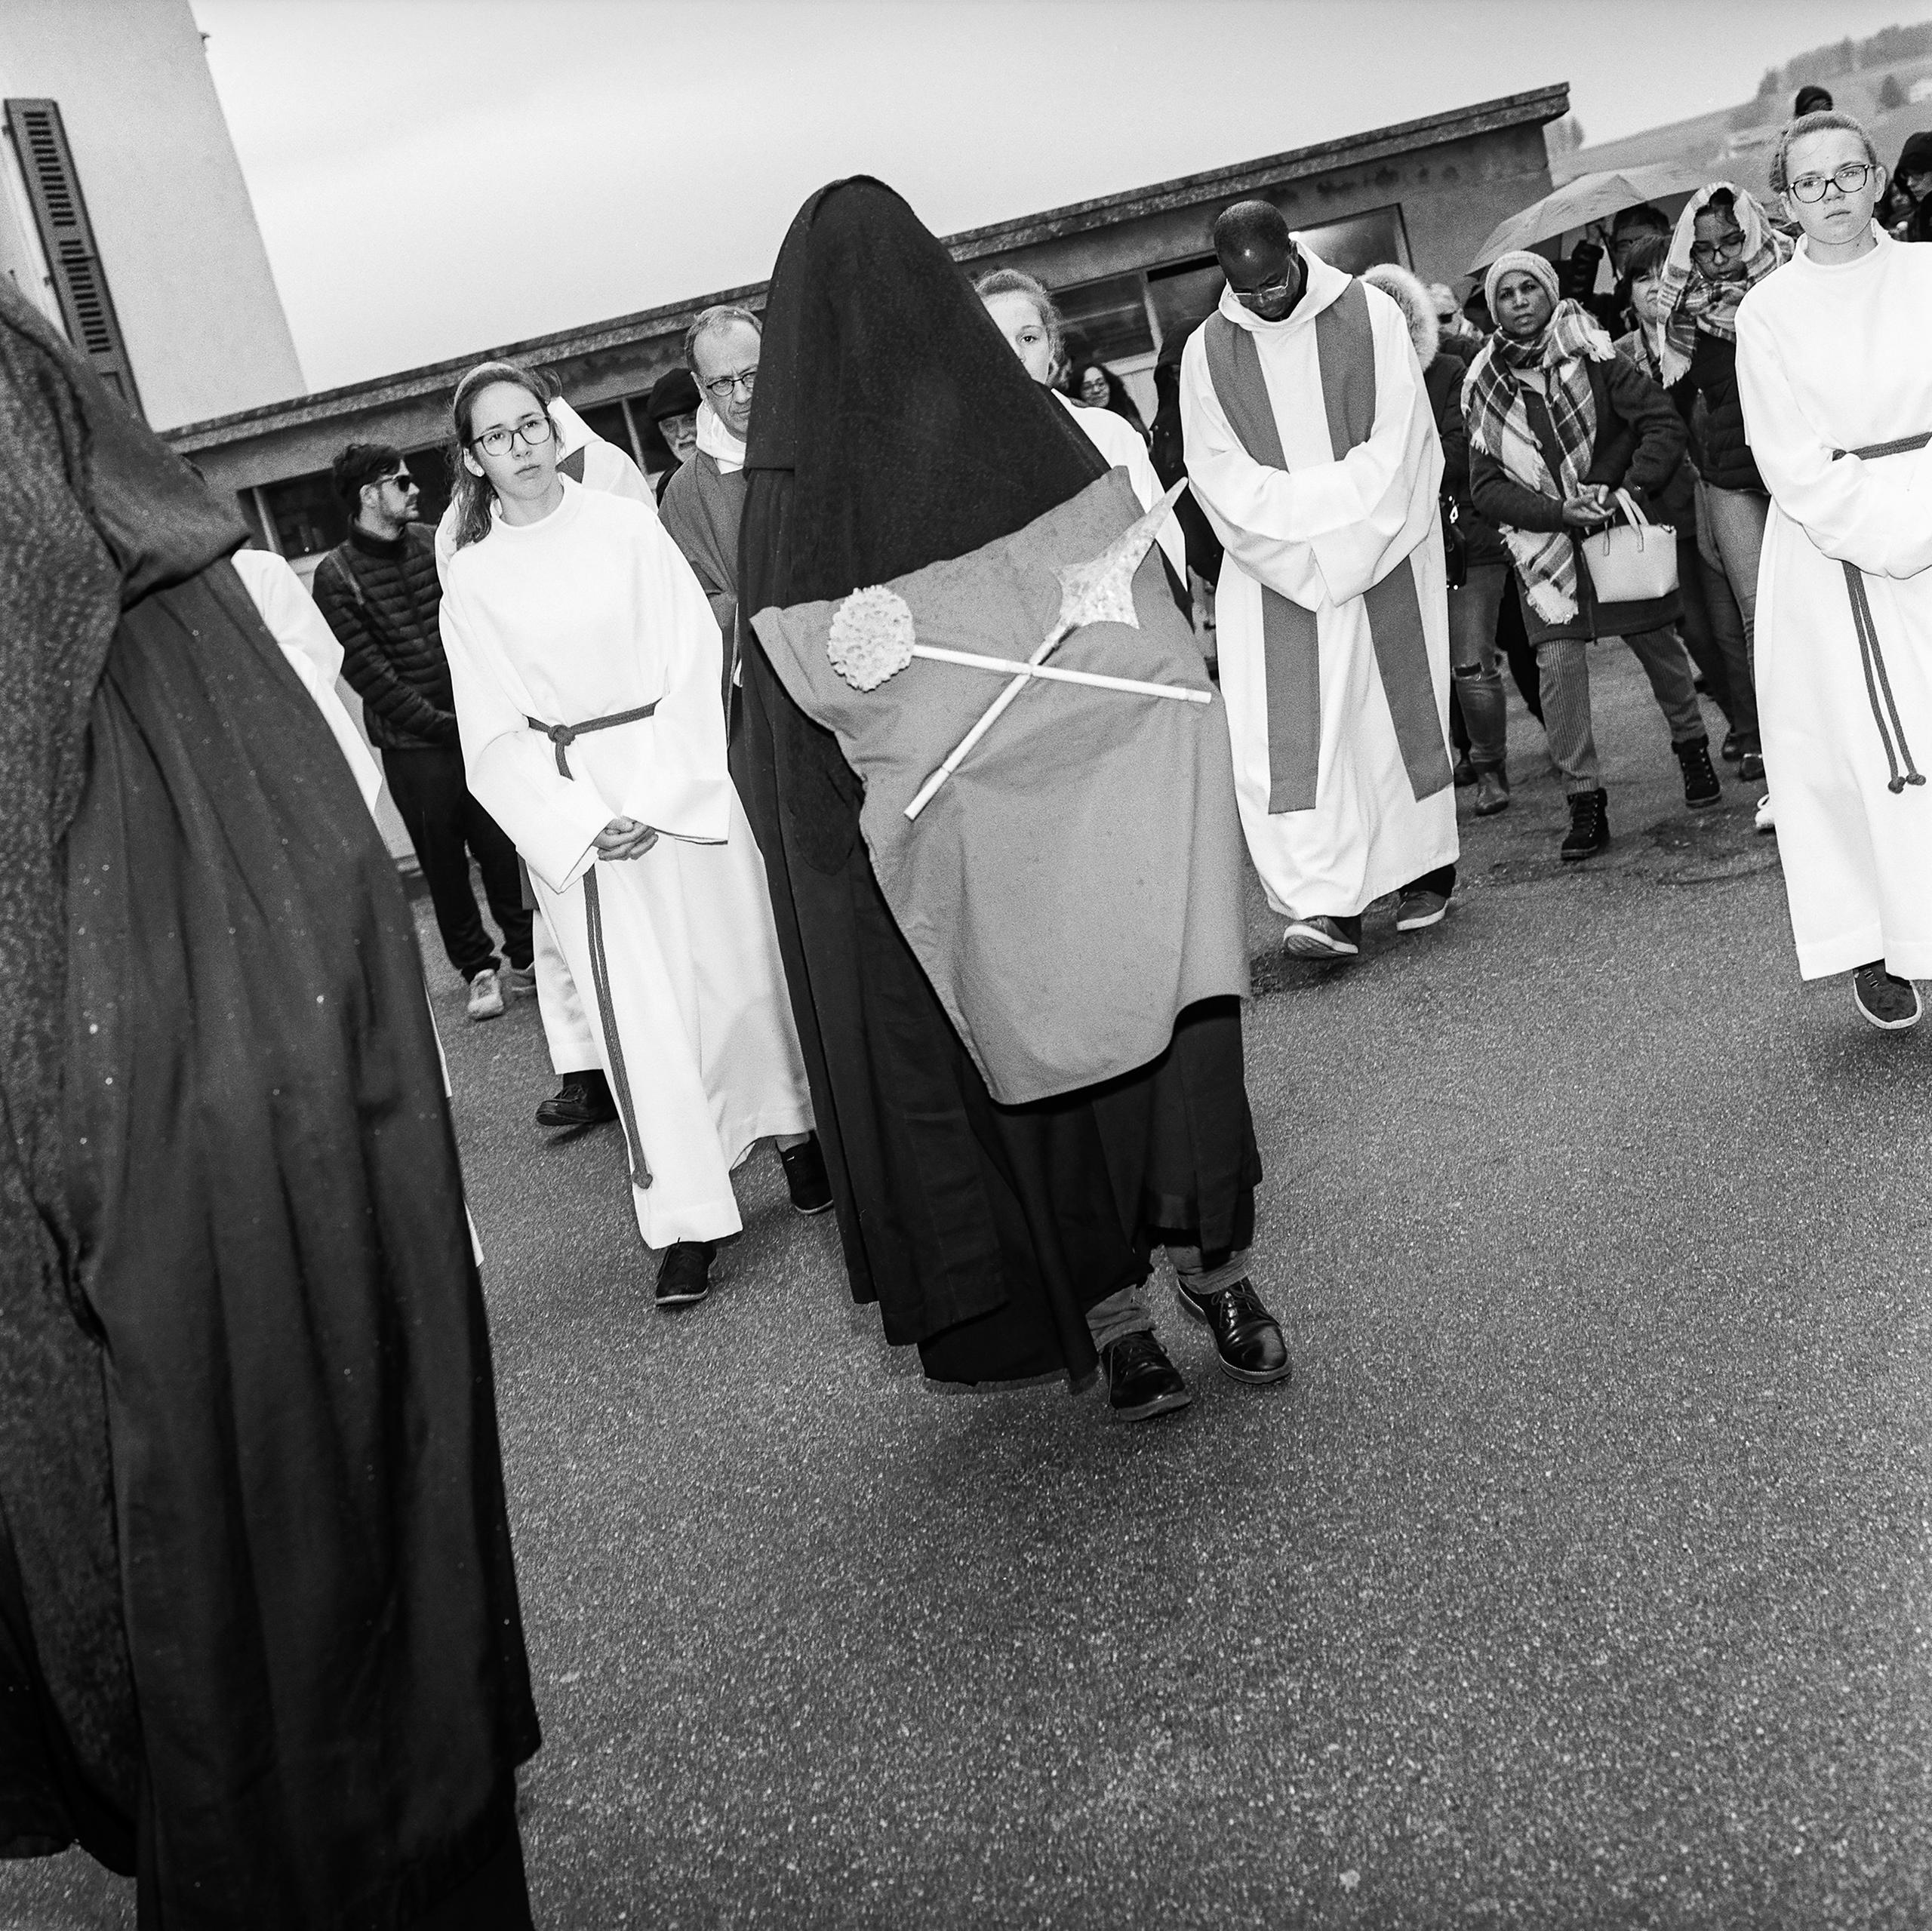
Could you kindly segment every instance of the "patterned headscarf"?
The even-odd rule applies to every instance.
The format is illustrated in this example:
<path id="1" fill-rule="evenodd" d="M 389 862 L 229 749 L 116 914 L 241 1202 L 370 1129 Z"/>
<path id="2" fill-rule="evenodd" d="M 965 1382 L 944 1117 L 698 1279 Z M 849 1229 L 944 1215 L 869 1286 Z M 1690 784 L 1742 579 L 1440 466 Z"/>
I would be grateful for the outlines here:
<path id="1" fill-rule="evenodd" d="M 1462 399 L 1471 445 L 1497 460 L 1512 481 L 1561 503 L 1575 497 L 1591 463 L 1596 429 L 1595 404 L 1586 364 L 1614 359 L 1615 350 L 1607 335 L 1578 302 L 1559 301 L 1543 334 L 1531 343 L 1516 343 L 1497 332 L 1478 356 L 1465 380 Z M 1506 526 L 1502 531 L 1532 607 L 1546 622 L 1567 622 L 1577 610 L 1575 550 L 1567 532 L 1521 531 Z M 1553 476 L 1531 423 L 1520 371 L 1540 372 L 1551 421 L 1560 449 L 1559 472 Z"/>
<path id="2" fill-rule="evenodd" d="M 1690 368 L 1697 331 L 1735 340 L 1737 309 L 1748 290 L 1790 258 L 1792 243 L 1770 223 L 1761 205 L 1749 192 L 1727 182 L 1712 183 L 1694 194 L 1679 217 L 1661 278 L 1660 300 L 1666 318 L 1660 332 L 1646 328 L 1655 343 L 1664 386 L 1675 384 Z M 1721 192 L 1731 196 L 1734 216 L 1744 237 L 1744 274 L 1739 278 L 1715 281 L 1707 277 L 1692 258 L 1697 218 Z"/>

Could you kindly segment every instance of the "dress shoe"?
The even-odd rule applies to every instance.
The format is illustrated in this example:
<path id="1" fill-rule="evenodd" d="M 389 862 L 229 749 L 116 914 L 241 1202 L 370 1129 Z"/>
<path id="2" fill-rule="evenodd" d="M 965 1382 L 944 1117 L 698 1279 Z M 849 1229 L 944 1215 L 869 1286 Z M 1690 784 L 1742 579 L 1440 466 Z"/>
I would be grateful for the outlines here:
<path id="1" fill-rule="evenodd" d="M 1192 1392 L 1151 1331 L 1131 1333 L 1107 1345 L 1102 1353 L 1102 1367 L 1107 1388 L 1109 1410 L 1115 1419 L 1133 1422 L 1185 1407 L 1191 1403 Z"/>
<path id="2" fill-rule="evenodd" d="M 1474 816 L 1493 816 L 1508 808 L 1512 801 L 1507 778 L 1500 769 L 1484 768 L 1478 773 L 1477 795 L 1472 807 Z"/>
<path id="3" fill-rule="evenodd" d="M 583 1127 L 617 1120 L 619 1113 L 602 1070 L 592 1069 L 566 1074 L 558 1093 L 540 1104 L 535 1115 L 537 1124 L 545 1128 Z"/>
<path id="4" fill-rule="evenodd" d="M 655 1303 L 660 1308 L 691 1304 L 703 1299 L 709 1292 L 708 1269 L 715 1250 L 713 1242 L 680 1241 L 673 1244 L 666 1252 L 657 1275 Z"/>
<path id="5" fill-rule="evenodd" d="M 1452 773 L 1454 786 L 1459 789 L 1474 785 L 1477 781 L 1476 773 L 1466 751 L 1459 751 Z"/>
<path id="6" fill-rule="evenodd" d="M 833 1198 L 820 1145 L 814 1134 L 795 1147 L 780 1148 L 780 1158 L 786 1179 L 792 1206 L 801 1216 L 811 1216 L 823 1213 L 833 1206 Z"/>
<path id="7" fill-rule="evenodd" d="M 1272 1383 L 1289 1377 L 1291 1365 L 1279 1326 L 1266 1308 L 1249 1281 L 1244 1279 L 1218 1293 L 1201 1296 L 1177 1282 L 1177 1296 L 1183 1310 L 1210 1328 L 1223 1372 L 1233 1379 L 1254 1383 Z"/>

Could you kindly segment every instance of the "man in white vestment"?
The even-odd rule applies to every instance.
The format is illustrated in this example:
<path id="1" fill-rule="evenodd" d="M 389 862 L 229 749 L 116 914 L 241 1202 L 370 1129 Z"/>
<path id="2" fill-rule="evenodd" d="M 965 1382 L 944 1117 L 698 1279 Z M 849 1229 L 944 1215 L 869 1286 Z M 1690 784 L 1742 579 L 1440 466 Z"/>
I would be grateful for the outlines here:
<path id="1" fill-rule="evenodd" d="M 1272 908 L 1287 919 L 1284 949 L 1298 957 L 1346 958 L 1358 953 L 1362 910 L 1377 897 L 1395 891 L 1398 931 L 1435 925 L 1447 912 L 1459 847 L 1447 734 L 1449 672 L 1445 565 L 1437 500 L 1444 463 L 1431 409 L 1404 318 L 1392 300 L 1296 244 L 1278 209 L 1251 201 L 1226 209 L 1215 225 L 1216 250 L 1228 282 L 1217 310 L 1188 341 L 1182 356 L 1181 395 L 1187 468 L 1195 492 L 1227 550 L 1217 598 L 1220 676 L 1234 745 L 1237 793 L 1248 847 Z"/>
<path id="2" fill-rule="evenodd" d="M 506 364 L 485 364 L 459 386 L 455 410 L 469 483 L 456 498 L 457 549 L 449 564 L 443 617 L 466 770 L 477 796 L 493 801 L 528 869 L 540 909 L 594 1013 L 592 1038 L 626 1136 L 634 1208 L 646 1244 L 665 1250 L 657 1290 L 660 1307 L 702 1299 L 715 1244 L 741 1228 L 731 1174 L 757 1141 L 770 1137 L 815 1152 L 809 1096 L 783 976 L 763 863 L 726 770 L 718 626 L 691 570 L 648 506 L 582 487 L 561 474 L 537 378 Z"/>

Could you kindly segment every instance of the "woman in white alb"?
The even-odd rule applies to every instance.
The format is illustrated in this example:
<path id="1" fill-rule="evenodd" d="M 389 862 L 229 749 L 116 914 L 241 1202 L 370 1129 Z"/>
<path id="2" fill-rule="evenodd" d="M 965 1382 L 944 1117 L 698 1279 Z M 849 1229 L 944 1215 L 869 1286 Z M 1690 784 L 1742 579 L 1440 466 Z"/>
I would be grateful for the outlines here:
<path id="1" fill-rule="evenodd" d="M 1897 244 L 1872 219 L 1887 179 L 1868 134 L 1850 117 L 1829 111 L 1795 120 L 1780 140 L 1771 182 L 1804 235 L 1792 261 L 1750 291 L 1737 311 L 1737 377 L 1751 450 L 1773 500 L 1758 586 L 1757 676 L 1765 758 L 1801 972 L 1807 979 L 1850 972 L 1857 1008 L 1875 1027 L 1899 1031 L 1916 1022 L 1922 1007 L 1912 980 L 1932 974 L 1932 363 L 1925 347 L 1932 315 L 1932 247 Z"/>
<path id="2" fill-rule="evenodd" d="M 558 473 L 552 425 L 537 378 L 504 364 L 485 364 L 459 385 L 454 402 L 463 507 L 441 616 L 469 786 L 518 846 L 547 920 L 587 1004 L 628 1142 L 635 1210 L 646 1244 L 666 1250 L 657 1289 L 660 1305 L 701 1299 L 714 1244 L 741 1227 L 730 1174 L 758 1139 L 808 1143 L 812 1111 L 782 972 L 763 864 L 726 770 L 718 628 L 701 588 L 651 509 L 626 498 L 584 488 Z"/>

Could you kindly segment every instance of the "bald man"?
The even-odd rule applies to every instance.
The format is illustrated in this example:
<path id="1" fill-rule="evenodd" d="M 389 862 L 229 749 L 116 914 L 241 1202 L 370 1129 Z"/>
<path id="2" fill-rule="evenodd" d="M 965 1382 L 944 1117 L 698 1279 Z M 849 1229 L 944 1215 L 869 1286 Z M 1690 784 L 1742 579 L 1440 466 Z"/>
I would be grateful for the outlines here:
<path id="1" fill-rule="evenodd" d="M 1394 891 L 1398 931 L 1421 930 L 1446 916 L 1459 843 L 1447 735 L 1449 673 L 1445 566 L 1437 500 L 1443 460 L 1424 384 L 1401 312 L 1384 293 L 1336 269 L 1295 241 L 1272 204 L 1248 201 L 1223 211 L 1214 238 L 1226 284 L 1218 306 L 1183 352 L 1181 392 L 1186 465 L 1195 492 L 1226 550 L 1217 596 L 1221 680 L 1234 744 L 1237 793 L 1250 850 L 1272 908 L 1287 920 L 1283 947 L 1296 957 L 1343 960 L 1359 954 L 1364 909 Z"/>

